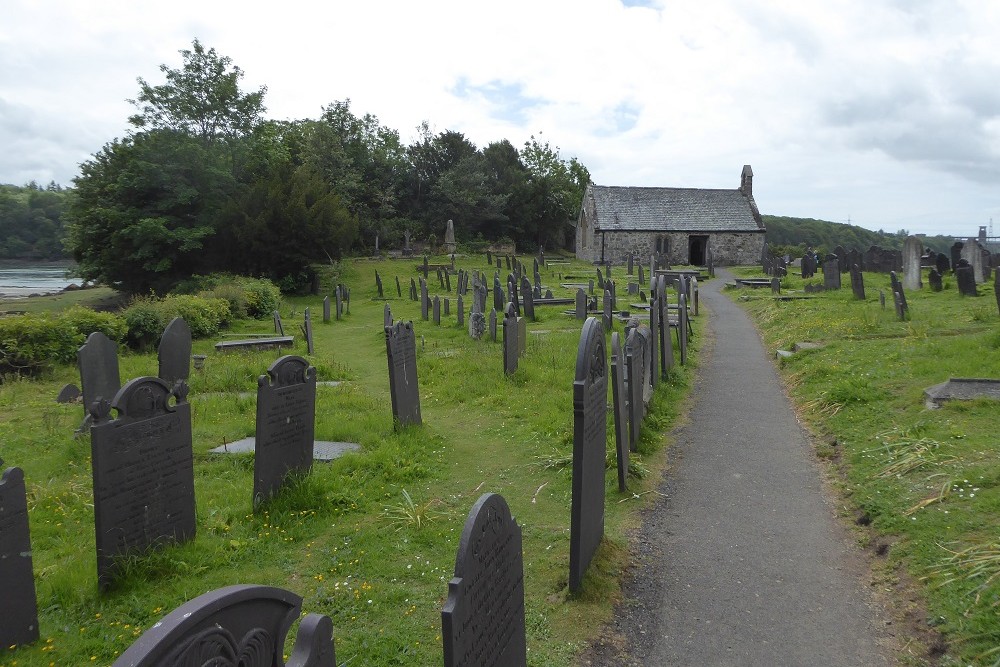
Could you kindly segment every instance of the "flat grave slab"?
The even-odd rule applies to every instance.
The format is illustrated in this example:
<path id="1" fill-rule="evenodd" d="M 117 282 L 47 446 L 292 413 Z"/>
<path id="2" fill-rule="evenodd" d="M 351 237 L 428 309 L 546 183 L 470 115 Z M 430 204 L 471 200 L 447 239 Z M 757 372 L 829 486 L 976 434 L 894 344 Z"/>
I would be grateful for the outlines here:
<path id="1" fill-rule="evenodd" d="M 215 344 L 216 351 L 223 352 L 238 350 L 261 350 L 274 349 L 284 347 L 292 347 L 294 342 L 294 336 L 277 336 L 279 337 L 259 338 L 240 340 L 232 340 L 222 341 Z"/>
<path id="2" fill-rule="evenodd" d="M 950 378 L 946 382 L 935 385 L 924 390 L 926 408 L 932 409 L 940 408 L 945 401 L 954 400 L 972 400 L 978 398 L 987 398 L 1000 400 L 1000 379 L 972 378 Z"/>
<path id="3" fill-rule="evenodd" d="M 325 441 L 314 441 L 313 452 L 313 461 L 330 461 L 336 459 L 344 454 L 361 450 L 360 445 L 356 443 Z M 246 454 L 255 452 L 255 437 L 247 437 L 210 450 L 210 453 L 219 454 Z"/>

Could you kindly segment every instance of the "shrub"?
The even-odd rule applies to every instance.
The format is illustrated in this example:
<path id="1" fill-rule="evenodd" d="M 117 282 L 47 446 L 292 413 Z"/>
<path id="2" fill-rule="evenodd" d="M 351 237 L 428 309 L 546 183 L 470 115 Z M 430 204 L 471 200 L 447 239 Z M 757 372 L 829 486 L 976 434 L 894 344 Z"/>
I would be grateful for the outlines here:
<path id="1" fill-rule="evenodd" d="M 27 314 L 0 318 L 0 372 L 35 374 L 57 362 L 70 363 L 75 359 L 77 349 L 85 340 L 84 335 L 76 331 L 68 319 L 52 317 L 48 314 Z"/>
<path id="2" fill-rule="evenodd" d="M 248 308 L 246 292 L 242 286 L 234 283 L 218 284 L 210 290 L 199 292 L 198 296 L 205 298 L 217 298 L 226 300 L 229 306 L 230 314 L 233 319 L 240 319 L 248 317 Z"/>
<path id="3" fill-rule="evenodd" d="M 231 313 L 228 301 L 221 298 L 207 298 L 191 295 L 170 295 L 158 304 L 164 320 L 168 323 L 175 317 L 181 317 L 186 321 L 192 332 L 192 337 L 197 338 L 211 336 L 217 333 L 222 325 L 228 322 L 231 317 Z"/>
<path id="4" fill-rule="evenodd" d="M 268 318 L 279 308 L 281 297 L 281 290 L 271 281 L 263 278 L 259 279 L 245 277 L 239 279 L 237 284 L 243 289 L 246 306 L 246 316 L 257 319 Z"/>
<path id="5" fill-rule="evenodd" d="M 127 326 L 127 341 L 130 347 L 137 349 L 146 349 L 155 343 L 158 339 L 169 320 L 165 318 L 159 305 L 159 301 L 153 297 L 138 296 L 133 298 L 123 313 Z"/>
<path id="6" fill-rule="evenodd" d="M 59 318 L 65 320 L 77 333 L 82 334 L 85 338 L 94 332 L 101 332 L 110 339 L 120 343 L 124 341 L 128 330 L 128 326 L 124 318 L 116 314 L 104 312 L 98 312 L 82 306 L 76 305 L 67 310 Z"/>

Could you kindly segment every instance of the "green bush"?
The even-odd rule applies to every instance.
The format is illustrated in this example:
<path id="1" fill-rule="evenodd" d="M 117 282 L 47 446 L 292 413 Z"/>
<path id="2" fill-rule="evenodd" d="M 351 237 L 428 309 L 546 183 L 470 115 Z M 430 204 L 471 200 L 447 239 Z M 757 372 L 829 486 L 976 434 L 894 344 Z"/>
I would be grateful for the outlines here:
<path id="1" fill-rule="evenodd" d="M 226 300 L 229 306 L 231 317 L 235 319 L 242 319 L 248 317 L 248 308 L 246 292 L 242 286 L 234 283 L 218 284 L 209 290 L 199 292 L 198 296 L 205 298 L 217 298 Z"/>
<path id="2" fill-rule="evenodd" d="M 69 363 L 74 362 L 77 350 L 86 338 L 77 331 L 68 319 L 53 317 L 49 314 L 44 314 L 29 314 L 0 318 L 0 373 L 35 374 L 57 362 Z"/>
<path id="3" fill-rule="evenodd" d="M 112 313 L 95 311 L 82 306 L 76 305 L 67 310 L 59 318 L 65 321 L 78 333 L 85 337 L 95 332 L 101 332 L 110 339 L 119 343 L 124 342 L 128 329 L 128 325 L 123 317 Z"/>
<path id="4" fill-rule="evenodd" d="M 279 307 L 281 299 L 281 290 L 271 281 L 263 278 L 259 279 L 244 277 L 239 279 L 237 284 L 243 289 L 246 306 L 246 315 L 256 319 L 269 318 Z"/>
<path id="5" fill-rule="evenodd" d="M 127 326 L 127 341 L 130 347 L 137 349 L 145 349 L 153 345 L 159 338 L 168 322 L 160 306 L 160 302 L 154 297 L 137 296 L 133 298 L 123 313 Z"/>
<path id="6" fill-rule="evenodd" d="M 231 317 L 231 313 L 228 301 L 221 298 L 207 298 L 191 295 L 169 295 L 159 303 L 159 307 L 167 323 L 176 317 L 181 317 L 186 321 L 192 332 L 192 337 L 199 338 L 215 335 L 224 324 L 228 323 Z"/>

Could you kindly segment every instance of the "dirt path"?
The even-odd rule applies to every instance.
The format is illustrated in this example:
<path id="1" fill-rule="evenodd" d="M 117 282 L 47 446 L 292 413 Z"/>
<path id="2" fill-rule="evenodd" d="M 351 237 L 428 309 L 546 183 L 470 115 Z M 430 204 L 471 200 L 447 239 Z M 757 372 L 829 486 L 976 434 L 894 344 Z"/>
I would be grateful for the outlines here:
<path id="1" fill-rule="evenodd" d="M 835 511 L 823 488 L 821 471 L 753 325 L 742 310 L 719 292 L 727 277 L 723 274 L 703 285 L 699 294 L 710 312 L 709 329 L 713 339 L 696 381 L 689 423 L 676 430 L 671 466 L 660 490 L 665 495 L 646 516 L 636 545 L 637 563 L 626 583 L 625 600 L 616 613 L 616 621 L 586 655 L 582 665 L 759 665 L 768 667 L 810 665 L 865 667 L 891 665 L 891 632 L 872 600 L 865 561 L 847 531 L 835 520 Z"/>

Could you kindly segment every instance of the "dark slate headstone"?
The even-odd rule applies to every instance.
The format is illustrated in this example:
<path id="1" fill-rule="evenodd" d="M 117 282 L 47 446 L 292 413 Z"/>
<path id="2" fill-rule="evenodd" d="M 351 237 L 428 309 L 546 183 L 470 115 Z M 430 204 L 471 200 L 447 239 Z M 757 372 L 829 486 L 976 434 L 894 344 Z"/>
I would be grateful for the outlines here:
<path id="1" fill-rule="evenodd" d="M 951 269 L 951 264 L 948 256 L 944 253 L 937 253 L 935 259 L 935 267 L 940 275 L 943 276 Z"/>
<path id="2" fill-rule="evenodd" d="M 936 268 L 932 268 L 929 272 L 928 279 L 929 285 L 932 291 L 939 292 L 943 290 L 943 284 L 942 275 Z"/>
<path id="3" fill-rule="evenodd" d="M 856 263 L 851 266 L 850 275 L 851 284 L 853 295 L 855 299 L 864 301 L 866 298 L 863 275 L 858 265 Z"/>
<path id="4" fill-rule="evenodd" d="M 385 329 L 391 401 L 394 420 L 398 425 L 422 424 L 421 420 L 416 361 L 415 333 L 411 322 L 399 322 Z"/>
<path id="5" fill-rule="evenodd" d="M 331 305 L 330 298 L 328 295 L 323 298 L 323 323 L 330 323 L 331 319 Z M 378 298 L 382 298 L 381 294 Z"/>
<path id="6" fill-rule="evenodd" d="M 893 295 L 896 315 L 899 320 L 905 320 L 906 316 L 906 310 L 904 306 L 903 298 L 900 292 L 894 290 Z"/>
<path id="7" fill-rule="evenodd" d="M 101 590 L 109 587 L 117 576 L 116 557 L 138 554 L 168 541 L 183 542 L 194 538 L 196 529 L 191 417 L 190 404 L 186 402 L 187 386 L 180 382 L 172 388 L 159 378 L 141 377 L 126 383 L 115 396 L 110 406 L 119 413 L 113 421 L 96 420 L 91 432 L 92 468 L 98 580 Z"/>
<path id="8" fill-rule="evenodd" d="M 611 330 L 613 323 L 612 298 L 609 290 L 605 290 L 603 296 L 603 305 L 602 316 L 603 324 L 606 330 Z"/>
<path id="9" fill-rule="evenodd" d="M 651 306 L 650 311 L 650 340 L 649 366 L 647 370 L 651 387 L 655 388 L 658 383 L 659 373 L 659 339 L 661 323 L 659 317 L 659 309 L 654 302 Z"/>
<path id="10" fill-rule="evenodd" d="M 425 255 L 423 258 L 422 271 L 424 280 L 426 281 L 429 275 L 429 266 L 428 257 Z"/>
<path id="11" fill-rule="evenodd" d="M 770 280 L 771 286 L 772 294 L 780 294 L 780 285 L 781 285 L 779 277 L 775 277 Z"/>
<path id="12" fill-rule="evenodd" d="M 497 342 L 497 311 L 495 308 L 490 311 L 488 322 L 490 340 L 493 342 Z"/>
<path id="13" fill-rule="evenodd" d="M 410 299 L 413 301 L 417 301 L 419 297 L 418 298 L 418 293 L 415 280 L 414 278 L 411 278 L 410 283 Z"/>
<path id="14" fill-rule="evenodd" d="M 36 594 L 33 573 L 26 493 L 23 471 L 16 467 L 6 468 L 0 477 L 0 586 L 3 592 L 3 602 L 0 606 L 0 647 L 30 644 L 39 638 Z M 0 459 L 0 468 L 4 462 Z"/>
<path id="15" fill-rule="evenodd" d="M 311 355 L 314 354 L 314 345 L 313 332 L 311 320 L 310 310 L 307 306 L 304 311 L 304 316 L 303 331 L 307 346 L 307 353 Z"/>
<path id="16" fill-rule="evenodd" d="M 492 265 L 493 262 L 492 257 L 491 251 L 487 250 L 486 255 L 487 264 Z"/>
<path id="17" fill-rule="evenodd" d="M 601 323 L 597 318 L 588 318 L 584 324 L 578 349 L 573 393 L 574 409 L 574 442 L 573 453 L 569 585 L 570 591 L 575 592 L 581 588 L 583 577 L 603 537 L 604 527 L 606 426 L 607 416 L 607 384 L 608 380 L 604 330 Z"/>
<path id="18" fill-rule="evenodd" d="M 686 297 L 683 293 L 679 295 L 679 321 L 678 332 L 680 352 L 680 362 L 682 366 L 686 365 L 689 329 L 688 315 Z"/>
<path id="19" fill-rule="evenodd" d="M 275 310 L 273 314 L 274 329 L 276 334 L 280 336 L 284 336 L 285 335 L 282 322 L 279 311 Z"/>
<path id="20" fill-rule="evenodd" d="M 499 276 L 494 276 L 494 288 L 493 286 L 494 303 L 493 308 L 498 311 L 502 311 L 505 305 L 504 298 L 503 289 L 500 281 Z"/>
<path id="21" fill-rule="evenodd" d="M 637 328 L 631 328 L 626 339 L 625 354 L 626 374 L 627 378 L 626 391 L 628 406 L 627 420 L 628 424 L 628 443 L 630 451 L 636 451 L 641 431 L 641 424 L 644 414 L 644 400 L 643 393 L 645 382 L 645 341 L 639 333 Z"/>
<path id="22" fill-rule="evenodd" d="M 421 313 L 421 317 L 423 321 L 428 321 L 429 317 L 430 302 L 426 280 L 422 278 L 420 280 L 420 291 Z"/>
<path id="23" fill-rule="evenodd" d="M 524 356 L 526 349 L 527 338 L 526 321 L 524 317 L 518 317 L 516 321 L 518 332 L 518 356 Z"/>
<path id="24" fill-rule="evenodd" d="M 583 321 L 587 316 L 587 296 L 581 287 L 576 292 L 575 315 L 576 319 Z"/>
<path id="25" fill-rule="evenodd" d="M 611 342 L 611 371 L 614 427 L 619 491 L 627 491 L 628 462 L 630 449 L 627 420 L 628 410 L 626 390 L 624 382 L 625 366 L 625 359 L 620 342 L 620 336 L 618 332 L 613 332 Z"/>
<path id="26" fill-rule="evenodd" d="M 89 335 L 84 345 L 79 348 L 77 355 L 85 415 L 93 415 L 92 409 L 97 401 L 105 401 L 108 407 L 121 387 L 117 351 L 117 345 L 101 332 L 94 332 Z M 96 412 L 107 419 L 110 414 L 106 409 Z"/>
<path id="27" fill-rule="evenodd" d="M 645 278 L 643 265 L 639 263 L 638 268 L 638 285 L 644 285 L 646 282 Z"/>
<path id="28" fill-rule="evenodd" d="M 964 243 L 960 241 L 956 241 L 950 249 L 950 254 L 951 266 L 953 270 L 957 270 L 957 267 L 961 259 L 962 251 L 964 247 Z"/>
<path id="29" fill-rule="evenodd" d="M 457 300 L 457 323 L 459 327 L 465 327 L 465 312 L 464 301 L 463 297 L 460 293 Z"/>
<path id="30" fill-rule="evenodd" d="M 450 272 L 446 270 L 444 272 L 445 284 L 445 288 L 446 292 L 450 293 L 451 291 Z"/>
<path id="31" fill-rule="evenodd" d="M 187 381 L 190 374 L 192 343 L 192 333 L 184 318 L 177 317 L 172 320 L 164 330 L 158 348 L 158 376 L 171 386 L 178 381 Z"/>
<path id="32" fill-rule="evenodd" d="M 74 384 L 70 383 L 62 387 L 56 398 L 56 403 L 69 403 L 77 401 L 81 396 L 80 389 Z M 0 646 L 2 646 L 2 642 L 0 642 Z"/>
<path id="33" fill-rule="evenodd" d="M 395 276 L 395 281 L 397 289 L 397 294 L 400 299 L 402 295 L 400 282 L 398 276 Z"/>
<path id="34" fill-rule="evenodd" d="M 449 583 L 448 598 L 442 610 L 442 632 L 445 667 L 466 667 L 492 665 L 499 667 L 522 667 L 527 665 L 524 600 L 524 581 L 521 531 L 502 495 L 489 493 L 481 496 L 472 509 L 465 523 L 457 552 L 454 577 Z"/>
<path id="35" fill-rule="evenodd" d="M 341 287 L 338 285 L 335 290 L 335 308 L 334 315 L 336 320 L 340 321 L 342 317 L 344 308 L 343 307 L 343 300 L 344 296 Z"/>
<path id="36" fill-rule="evenodd" d="M 954 271 L 960 295 L 965 296 L 978 296 L 978 292 L 974 275 L 974 270 L 967 260 L 960 259 L 955 267 Z"/>
<path id="37" fill-rule="evenodd" d="M 834 248 L 834 254 L 838 261 L 838 270 L 843 273 L 848 271 L 847 254 L 847 250 L 841 245 L 839 245 Z"/>
<path id="38" fill-rule="evenodd" d="M 380 299 L 384 298 L 384 294 L 382 281 L 380 276 L 377 270 L 375 272 L 375 276 L 377 291 L 377 297 Z"/>
<path id="39" fill-rule="evenodd" d="M 434 325 L 440 325 L 441 321 L 441 304 L 440 299 L 436 294 L 432 302 L 433 320 Z"/>
<path id="40" fill-rule="evenodd" d="M 824 287 L 827 290 L 839 290 L 841 287 L 841 279 L 839 265 L 839 261 L 836 255 L 828 255 L 823 263 Z"/>
<path id="41" fill-rule="evenodd" d="M 313 463 L 313 449 L 315 426 L 316 370 L 301 356 L 285 355 L 276 360 L 258 380 L 254 468 L 253 505 L 255 509 L 277 494 L 290 477 L 308 473 Z"/>
<path id="42" fill-rule="evenodd" d="M 384 306 L 384 327 L 392 327 L 393 321 L 390 307 L 387 302 Z"/>
<path id="43" fill-rule="evenodd" d="M 294 622 L 300 619 L 302 599 L 297 595 L 284 589 L 255 585 L 233 585 L 206 593 L 180 606 L 156 623 L 118 657 L 111 667 L 174 667 L 178 665 L 239 665 L 247 667 L 267 667 L 285 664 L 286 635 Z M 309 614 L 301 617 L 295 641 L 288 664 L 300 667 L 336 667 L 332 620 L 325 615 Z"/>
<path id="44" fill-rule="evenodd" d="M 514 310 L 513 304 L 508 303 L 505 313 L 503 324 L 503 355 L 504 371 L 506 375 L 511 375 L 515 373 L 517 369 L 520 350 L 518 319 Z"/>
<path id="45" fill-rule="evenodd" d="M 634 271 L 634 258 L 632 253 L 629 253 L 627 257 L 627 275 L 633 275 Z"/>
<path id="46" fill-rule="evenodd" d="M 899 281 L 895 271 L 890 271 L 890 278 L 893 294 L 898 294 L 902 309 L 904 315 L 908 314 L 908 305 L 904 291 L 903 284 Z"/>
<path id="47" fill-rule="evenodd" d="M 533 290 L 529 283 L 522 284 L 522 300 L 524 317 L 531 321 L 535 321 L 534 296 Z"/>

